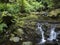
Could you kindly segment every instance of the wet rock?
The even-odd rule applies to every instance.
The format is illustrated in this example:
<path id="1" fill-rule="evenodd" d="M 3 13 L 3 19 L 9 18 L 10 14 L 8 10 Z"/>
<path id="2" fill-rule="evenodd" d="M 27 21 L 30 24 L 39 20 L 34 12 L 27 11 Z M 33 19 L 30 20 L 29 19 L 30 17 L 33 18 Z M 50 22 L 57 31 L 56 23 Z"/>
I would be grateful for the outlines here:
<path id="1" fill-rule="evenodd" d="M 20 28 L 16 30 L 15 34 L 16 34 L 21 37 L 24 33 L 22 29 L 21 30 Z"/>
<path id="2" fill-rule="evenodd" d="M 48 41 L 44 44 L 47 45 L 57 45 L 59 44 L 55 41 Z"/>
<path id="3" fill-rule="evenodd" d="M 32 45 L 32 42 L 28 41 L 27 42 L 23 42 L 22 45 Z"/>
<path id="4" fill-rule="evenodd" d="M 16 42 L 19 42 L 20 38 L 18 37 L 12 37 L 11 36 L 10 41 Z"/>

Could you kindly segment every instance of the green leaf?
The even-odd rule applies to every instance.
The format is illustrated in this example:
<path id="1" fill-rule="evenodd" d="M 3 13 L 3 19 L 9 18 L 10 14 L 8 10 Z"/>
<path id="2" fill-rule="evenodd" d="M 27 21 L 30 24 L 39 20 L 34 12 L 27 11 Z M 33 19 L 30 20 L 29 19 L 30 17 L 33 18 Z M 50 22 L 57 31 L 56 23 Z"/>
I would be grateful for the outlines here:
<path id="1" fill-rule="evenodd" d="M 0 25 L 0 32 L 4 31 L 3 30 L 3 27 L 7 27 L 7 25 L 3 23 L 1 24 Z"/>

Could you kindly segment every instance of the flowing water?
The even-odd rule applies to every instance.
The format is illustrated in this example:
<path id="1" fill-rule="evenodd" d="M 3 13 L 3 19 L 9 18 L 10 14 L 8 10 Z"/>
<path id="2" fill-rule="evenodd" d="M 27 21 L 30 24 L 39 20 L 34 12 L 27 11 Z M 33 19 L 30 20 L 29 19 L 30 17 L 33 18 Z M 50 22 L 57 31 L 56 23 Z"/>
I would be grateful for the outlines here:
<path id="1" fill-rule="evenodd" d="M 52 28 L 51 29 L 49 37 L 47 40 L 51 41 L 56 40 L 57 34 L 55 31 L 55 27 L 57 26 L 54 25 L 50 27 Z"/>
<path id="2" fill-rule="evenodd" d="M 42 28 L 42 25 L 38 23 L 38 28 L 41 33 L 42 37 L 40 44 L 42 44 L 46 42 L 44 35 L 44 32 Z"/>
<path id="3" fill-rule="evenodd" d="M 57 32 L 55 32 L 56 25 L 51 25 L 50 34 L 49 33 L 49 38 L 45 39 L 46 36 L 43 34 L 46 32 L 43 31 L 42 24 L 38 23 L 37 26 L 38 24 L 38 29 L 41 34 L 41 39 L 39 43 L 37 44 L 42 44 L 43 45 L 45 42 L 50 41 L 51 42 L 55 40 L 57 41 Z M 49 30 L 48 29 L 48 31 L 49 31 Z"/>

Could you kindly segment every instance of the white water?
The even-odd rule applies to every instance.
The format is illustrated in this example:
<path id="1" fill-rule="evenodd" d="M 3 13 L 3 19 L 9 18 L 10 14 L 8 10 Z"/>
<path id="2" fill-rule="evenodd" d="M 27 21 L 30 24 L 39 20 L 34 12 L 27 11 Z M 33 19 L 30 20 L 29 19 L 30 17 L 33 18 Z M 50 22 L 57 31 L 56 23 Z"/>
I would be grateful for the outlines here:
<path id="1" fill-rule="evenodd" d="M 42 44 L 46 42 L 44 35 L 44 31 L 42 29 L 42 25 L 38 23 L 38 28 L 41 33 L 42 37 L 40 44 Z"/>
<path id="2" fill-rule="evenodd" d="M 57 38 L 57 34 L 58 36 L 57 32 L 55 32 L 56 25 L 51 25 L 50 33 L 49 38 L 48 37 L 46 41 L 45 39 L 44 32 L 42 28 L 42 24 L 37 23 L 39 24 L 37 24 L 38 26 L 39 31 L 41 34 L 42 39 L 41 40 L 38 44 L 44 44 L 47 40 L 52 41 L 54 40 L 58 41 Z"/>
<path id="3" fill-rule="evenodd" d="M 55 26 L 54 24 L 51 28 L 51 30 L 48 40 L 51 41 L 56 40 L 57 34 L 55 31 Z"/>

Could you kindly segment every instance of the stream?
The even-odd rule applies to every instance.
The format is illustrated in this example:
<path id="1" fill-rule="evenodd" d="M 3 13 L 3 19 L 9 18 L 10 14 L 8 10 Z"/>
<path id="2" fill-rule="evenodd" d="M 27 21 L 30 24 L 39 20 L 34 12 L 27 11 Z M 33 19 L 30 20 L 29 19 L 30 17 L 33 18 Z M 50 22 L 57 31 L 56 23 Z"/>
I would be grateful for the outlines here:
<path id="1" fill-rule="evenodd" d="M 54 24 L 50 25 L 49 29 L 48 32 L 49 30 L 49 35 L 47 36 L 50 36 L 46 38 L 46 36 L 44 34 L 47 32 L 44 32 L 43 27 L 42 25 L 44 24 L 38 23 L 37 26 L 37 30 L 38 28 L 39 32 L 41 35 L 40 34 L 41 38 L 39 39 L 41 39 L 38 43 L 38 45 L 47 45 L 52 44 L 50 45 L 55 45 L 56 42 L 58 42 L 57 35 L 58 37 L 58 32 L 55 31 L 56 27 L 56 24 Z M 49 44 L 47 44 L 48 41 Z"/>

